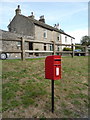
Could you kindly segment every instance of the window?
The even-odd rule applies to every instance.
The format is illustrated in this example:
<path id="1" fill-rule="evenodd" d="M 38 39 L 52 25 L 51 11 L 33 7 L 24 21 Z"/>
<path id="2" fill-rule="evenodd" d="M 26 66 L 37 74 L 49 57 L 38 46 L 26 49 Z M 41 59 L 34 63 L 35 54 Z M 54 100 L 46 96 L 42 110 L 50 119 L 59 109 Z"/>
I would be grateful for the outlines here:
<path id="1" fill-rule="evenodd" d="M 19 42 L 21 41 L 17 42 L 17 49 L 21 49 L 21 42 Z"/>
<path id="2" fill-rule="evenodd" d="M 65 36 L 65 41 L 67 44 L 67 36 Z"/>
<path id="3" fill-rule="evenodd" d="M 54 45 L 50 44 L 50 51 L 53 51 L 53 46 Z"/>
<path id="4" fill-rule="evenodd" d="M 31 42 L 29 42 L 29 50 L 33 50 L 33 43 Z"/>
<path id="5" fill-rule="evenodd" d="M 44 44 L 44 49 L 46 52 L 46 44 Z"/>
<path id="6" fill-rule="evenodd" d="M 11 28 L 9 26 L 8 30 L 9 28 L 9 32 L 11 32 Z"/>
<path id="7" fill-rule="evenodd" d="M 20 47 L 21 46 L 21 42 L 19 42 L 21 41 L 17 42 L 17 46 Z"/>
<path id="8" fill-rule="evenodd" d="M 16 28 L 13 28 L 13 32 L 16 33 Z"/>
<path id="9" fill-rule="evenodd" d="M 60 50 L 60 46 L 58 44 L 57 49 L 58 52 Z"/>
<path id="10" fill-rule="evenodd" d="M 44 38 L 47 38 L 47 30 L 44 30 Z"/>
<path id="11" fill-rule="evenodd" d="M 57 38 L 57 41 L 61 41 L 61 34 L 59 34 Z"/>
<path id="12" fill-rule="evenodd" d="M 58 42 L 59 40 L 59 35 L 57 38 Z"/>
<path id="13" fill-rule="evenodd" d="M 72 37 L 71 39 L 71 45 L 73 42 Z"/>
<path id="14" fill-rule="evenodd" d="M 62 37 L 60 33 L 59 37 L 60 35 L 60 42 L 62 39 Z"/>

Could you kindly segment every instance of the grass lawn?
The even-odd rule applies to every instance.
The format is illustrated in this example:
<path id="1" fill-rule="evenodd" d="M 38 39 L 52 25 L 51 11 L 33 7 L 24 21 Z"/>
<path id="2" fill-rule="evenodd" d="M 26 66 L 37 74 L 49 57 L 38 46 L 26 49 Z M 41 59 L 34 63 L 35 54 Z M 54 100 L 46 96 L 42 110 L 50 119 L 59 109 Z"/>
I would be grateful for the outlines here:
<path id="1" fill-rule="evenodd" d="M 51 80 L 45 79 L 44 78 L 44 67 L 45 59 L 43 58 L 32 59 L 28 59 L 24 61 L 18 60 L 3 60 L 2 63 L 2 113 L 3 111 L 2 116 L 4 118 L 83 118 L 88 117 L 88 57 L 81 56 L 79 57 L 73 57 L 75 58 L 67 57 L 62 57 L 62 79 L 60 80 L 56 80 L 55 83 L 55 110 L 53 114 L 52 115 L 51 108 Z"/>

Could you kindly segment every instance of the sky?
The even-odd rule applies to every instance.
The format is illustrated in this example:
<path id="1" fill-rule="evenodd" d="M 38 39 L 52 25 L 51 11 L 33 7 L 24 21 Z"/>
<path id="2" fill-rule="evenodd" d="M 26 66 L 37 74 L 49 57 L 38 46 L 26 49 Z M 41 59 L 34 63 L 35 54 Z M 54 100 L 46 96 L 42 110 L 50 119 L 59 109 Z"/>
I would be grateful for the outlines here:
<path id="1" fill-rule="evenodd" d="M 65 30 L 63 31 L 70 35 L 74 37 L 75 37 L 75 43 L 80 43 L 81 38 L 86 35 L 88 35 L 88 2 L 56 2 L 24 2 L 18 1 L 20 2 L 11 2 L 7 0 L 7 2 L 3 0 L 3 1 L 1 0 L 0 5 L 0 29 L 4 30 L 8 30 L 7 27 L 8 25 L 15 15 L 15 10 L 19 4 L 21 9 L 21 14 L 25 15 L 26 16 L 30 16 L 32 11 L 36 17 L 34 18 L 38 20 L 41 15 L 44 15 L 46 24 L 53 26 L 58 23 L 59 23 L 59 25 L 60 29 Z"/>

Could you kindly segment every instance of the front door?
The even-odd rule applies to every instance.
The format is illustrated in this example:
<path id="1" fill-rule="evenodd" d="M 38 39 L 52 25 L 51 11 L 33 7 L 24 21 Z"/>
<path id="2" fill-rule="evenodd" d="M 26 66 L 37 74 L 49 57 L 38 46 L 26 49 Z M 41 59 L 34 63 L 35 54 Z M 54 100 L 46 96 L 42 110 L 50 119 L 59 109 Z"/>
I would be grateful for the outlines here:
<path id="1" fill-rule="evenodd" d="M 33 50 L 33 43 L 31 42 L 29 42 L 29 50 Z"/>

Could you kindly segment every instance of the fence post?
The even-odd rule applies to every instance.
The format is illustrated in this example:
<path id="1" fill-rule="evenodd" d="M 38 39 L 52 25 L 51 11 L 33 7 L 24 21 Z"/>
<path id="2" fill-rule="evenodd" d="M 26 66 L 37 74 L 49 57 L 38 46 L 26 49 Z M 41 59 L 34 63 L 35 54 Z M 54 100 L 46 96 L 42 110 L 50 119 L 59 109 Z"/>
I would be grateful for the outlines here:
<path id="1" fill-rule="evenodd" d="M 24 60 L 25 60 L 25 41 L 21 36 L 21 51 L 22 49 L 21 55 L 21 59 Z"/>
<path id="2" fill-rule="evenodd" d="M 88 49 L 88 56 L 90 56 L 90 49 Z"/>
<path id="3" fill-rule="evenodd" d="M 74 56 L 74 46 L 72 42 L 72 59 Z"/>
<path id="4" fill-rule="evenodd" d="M 87 56 L 87 46 L 85 46 L 85 56 Z"/>

